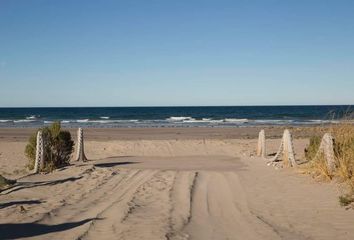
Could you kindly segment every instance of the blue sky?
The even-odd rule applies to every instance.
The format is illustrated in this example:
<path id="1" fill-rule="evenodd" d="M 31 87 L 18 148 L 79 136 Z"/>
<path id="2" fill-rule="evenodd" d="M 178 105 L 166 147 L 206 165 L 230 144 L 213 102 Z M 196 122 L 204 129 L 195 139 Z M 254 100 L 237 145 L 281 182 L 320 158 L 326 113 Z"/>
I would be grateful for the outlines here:
<path id="1" fill-rule="evenodd" d="M 25 106 L 123 106 L 256 105 L 321 104 L 354 104 L 354 1 L 317 0 L 277 1 L 268 0 L 260 1 L 205 1 L 171 1 L 167 0 L 155 1 L 104 1 L 0 0 L 0 107 Z"/>

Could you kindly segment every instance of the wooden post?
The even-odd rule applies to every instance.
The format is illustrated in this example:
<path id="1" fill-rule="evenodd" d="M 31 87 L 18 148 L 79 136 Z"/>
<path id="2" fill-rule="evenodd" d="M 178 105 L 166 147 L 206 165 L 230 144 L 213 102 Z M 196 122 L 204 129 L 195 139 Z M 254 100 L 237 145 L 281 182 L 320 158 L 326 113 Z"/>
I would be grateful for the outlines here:
<path id="1" fill-rule="evenodd" d="M 262 129 L 259 133 L 258 143 L 257 148 L 257 156 L 264 158 L 266 157 L 266 153 L 265 136 L 265 131 Z"/>
<path id="2" fill-rule="evenodd" d="M 315 157 L 316 158 L 321 154 L 323 153 L 329 172 L 332 173 L 335 171 L 336 166 L 334 152 L 334 148 L 333 144 L 334 140 L 331 134 L 329 133 L 325 133 L 321 141 L 319 149 Z"/>
<path id="3" fill-rule="evenodd" d="M 84 152 L 84 137 L 82 128 L 79 128 L 78 130 L 78 134 L 77 134 L 78 139 L 77 144 L 78 144 L 77 149 L 77 153 L 76 160 L 79 161 L 87 161 L 87 159 Z"/>
<path id="4" fill-rule="evenodd" d="M 295 160 L 295 156 L 293 147 L 293 143 L 291 134 L 289 130 L 287 128 L 284 132 L 283 138 L 284 140 L 284 147 L 283 152 L 284 162 L 288 162 L 290 166 L 295 167 L 297 166 L 297 164 Z"/>
<path id="5" fill-rule="evenodd" d="M 281 154 L 283 157 L 283 161 L 286 165 L 287 164 L 292 167 L 296 167 L 297 165 L 295 158 L 295 155 L 293 146 L 292 137 L 290 132 L 288 129 L 284 130 L 284 131 L 280 146 L 276 154 L 270 162 L 271 163 L 275 163 Z"/>
<path id="6" fill-rule="evenodd" d="M 38 131 L 37 135 L 36 150 L 35 164 L 34 168 L 33 173 L 37 173 L 41 171 L 43 169 L 44 165 L 44 144 L 43 140 L 42 131 Z"/>

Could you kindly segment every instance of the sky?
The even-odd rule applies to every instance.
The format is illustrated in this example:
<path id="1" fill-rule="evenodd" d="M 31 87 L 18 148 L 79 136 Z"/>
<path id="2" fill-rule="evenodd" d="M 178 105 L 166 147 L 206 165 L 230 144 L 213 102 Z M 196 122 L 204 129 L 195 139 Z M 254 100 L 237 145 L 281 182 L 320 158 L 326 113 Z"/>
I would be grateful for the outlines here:
<path id="1" fill-rule="evenodd" d="M 199 1 L 193 0 L 148 0 L 104 1 L 74 0 L 0 0 L 0 107 L 49 107 L 84 106 L 155 106 L 280 105 L 343 104 L 354 104 L 354 0 L 300 0 L 295 1 L 272 0 L 254 1 L 230 0 Z"/>

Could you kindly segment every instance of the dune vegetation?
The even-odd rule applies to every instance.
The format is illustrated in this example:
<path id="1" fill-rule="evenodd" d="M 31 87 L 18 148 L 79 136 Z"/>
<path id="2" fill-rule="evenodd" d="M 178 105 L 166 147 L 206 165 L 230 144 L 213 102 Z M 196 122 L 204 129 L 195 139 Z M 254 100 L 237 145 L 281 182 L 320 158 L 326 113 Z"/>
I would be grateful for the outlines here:
<path id="1" fill-rule="evenodd" d="M 320 130 L 322 132 L 326 131 L 332 134 L 334 140 L 333 144 L 334 150 L 334 154 L 336 165 L 336 170 L 332 172 L 328 169 L 325 158 L 323 154 L 316 155 L 320 146 L 321 138 L 318 136 L 314 136 L 310 138 L 310 142 L 308 146 L 305 150 L 305 155 L 308 162 L 306 166 L 308 173 L 312 174 L 314 177 L 327 180 L 335 180 L 340 183 L 344 183 L 348 192 L 339 198 L 340 203 L 344 206 L 354 203 L 354 126 L 351 122 L 345 121 L 342 123 L 333 125 L 328 128 Z"/>
<path id="2" fill-rule="evenodd" d="M 44 167 L 43 171 L 49 172 L 61 167 L 68 165 L 70 161 L 71 155 L 74 149 L 74 142 L 69 131 L 65 131 L 61 129 L 60 122 L 54 122 L 51 126 L 40 129 L 37 131 L 41 130 L 43 134 L 44 144 L 44 159 L 45 157 Z M 34 168 L 35 163 L 36 147 L 36 140 L 37 132 L 31 136 L 27 145 L 25 149 L 25 154 L 29 160 L 28 167 L 30 170 Z"/>

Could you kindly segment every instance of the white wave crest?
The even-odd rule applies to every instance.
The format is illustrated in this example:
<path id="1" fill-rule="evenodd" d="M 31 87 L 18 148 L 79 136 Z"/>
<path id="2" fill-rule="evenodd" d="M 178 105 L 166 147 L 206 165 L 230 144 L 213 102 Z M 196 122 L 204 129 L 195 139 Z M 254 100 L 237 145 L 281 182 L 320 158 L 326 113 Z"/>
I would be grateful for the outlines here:
<path id="1" fill-rule="evenodd" d="M 254 120 L 255 123 L 260 123 L 275 124 L 280 124 L 291 123 L 295 121 L 293 120 L 289 120 L 273 119 L 261 119 L 259 120 Z"/>
<path id="2" fill-rule="evenodd" d="M 182 116 L 176 117 L 173 116 L 168 118 L 165 120 L 172 121 L 182 121 L 191 120 L 195 120 L 194 118 L 190 117 L 186 117 Z"/>
<path id="3" fill-rule="evenodd" d="M 188 120 L 183 120 L 183 123 L 204 123 L 207 121 L 201 120 L 192 119 Z"/>
<path id="4" fill-rule="evenodd" d="M 246 123 L 250 120 L 246 119 L 241 119 L 231 118 L 227 118 L 223 120 L 226 122 L 235 123 Z"/>
<path id="5" fill-rule="evenodd" d="M 89 119 L 80 119 L 75 121 L 78 123 L 85 123 L 89 122 Z"/>
<path id="6" fill-rule="evenodd" d="M 112 120 L 108 119 L 96 120 L 82 119 L 78 119 L 80 120 L 68 121 L 61 121 L 64 123 L 69 123 L 73 122 L 80 123 L 89 123 L 87 124 L 94 123 L 105 124 L 122 123 L 134 123 L 140 121 L 135 119 L 119 120 Z"/>
<path id="7" fill-rule="evenodd" d="M 223 120 L 211 120 L 207 122 L 214 123 L 222 123 L 225 121 Z"/>
<path id="8" fill-rule="evenodd" d="M 40 117 L 38 114 L 38 116 L 36 115 L 32 115 L 25 118 L 28 120 L 34 120 Z"/>
<path id="9" fill-rule="evenodd" d="M 26 123 L 33 122 L 36 120 L 25 119 L 21 119 L 19 120 L 14 120 L 14 123 Z"/>

